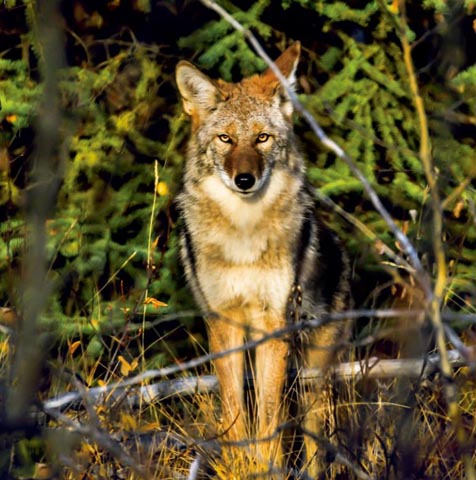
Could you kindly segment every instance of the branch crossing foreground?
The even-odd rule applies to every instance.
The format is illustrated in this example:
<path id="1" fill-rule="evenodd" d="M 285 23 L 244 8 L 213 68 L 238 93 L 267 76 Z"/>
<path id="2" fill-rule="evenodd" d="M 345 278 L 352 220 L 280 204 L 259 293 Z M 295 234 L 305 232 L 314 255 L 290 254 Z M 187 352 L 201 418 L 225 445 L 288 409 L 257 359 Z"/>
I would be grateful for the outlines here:
<path id="1" fill-rule="evenodd" d="M 148 385 L 140 385 L 139 381 L 135 385 L 128 382 L 120 382 L 105 386 L 91 388 L 82 392 L 69 392 L 43 402 L 43 409 L 47 412 L 54 410 L 65 411 L 65 410 L 82 408 L 85 400 L 90 404 L 125 402 L 132 408 L 137 408 L 145 403 L 154 403 L 175 396 L 183 395 L 188 396 L 198 394 L 218 392 L 218 383 L 215 375 L 201 375 L 162 381 Z M 439 371 L 439 355 L 432 354 L 422 358 L 396 359 L 380 359 L 374 356 L 364 360 L 338 364 L 328 372 L 324 372 L 318 369 L 304 369 L 300 374 L 305 384 L 311 384 L 326 375 L 331 375 L 338 381 L 357 380 L 372 378 L 388 379 L 404 377 L 411 378 L 427 378 Z M 451 366 L 455 368 L 466 365 L 466 361 L 458 350 L 449 350 L 448 355 Z M 476 348 L 471 351 L 476 356 Z M 291 376 L 296 376 L 296 372 L 291 372 Z"/>

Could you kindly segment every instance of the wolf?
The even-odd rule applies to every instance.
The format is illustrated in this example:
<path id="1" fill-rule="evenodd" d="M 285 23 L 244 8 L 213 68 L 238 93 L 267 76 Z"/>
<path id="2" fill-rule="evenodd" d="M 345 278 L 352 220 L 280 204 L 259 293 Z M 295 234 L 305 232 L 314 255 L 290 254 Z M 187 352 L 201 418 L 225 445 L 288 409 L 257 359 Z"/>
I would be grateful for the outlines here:
<path id="1" fill-rule="evenodd" d="M 314 317 L 345 308 L 349 297 L 349 263 L 338 241 L 319 219 L 318 210 L 306 180 L 304 161 L 293 127 L 293 104 L 271 68 L 235 83 L 212 79 L 187 61 L 180 61 L 176 68 L 176 80 L 185 112 L 192 120 L 181 193 L 176 198 L 182 221 L 181 254 L 187 279 L 196 300 L 206 316 L 209 346 L 212 353 L 238 349 L 247 340 L 258 340 L 290 324 L 289 303 L 297 291 L 300 314 Z M 274 437 L 282 418 L 282 397 L 289 364 L 290 339 L 272 336 L 256 347 L 251 368 L 255 389 L 257 422 L 254 433 L 258 438 Z M 223 427 L 229 440 L 241 440 L 252 433 L 251 422 L 247 417 L 244 397 L 245 353 L 235 350 L 214 361 L 219 384 L 222 405 Z M 301 366 L 326 369 L 335 357 L 335 346 L 345 339 L 347 327 L 342 323 L 326 325 L 305 335 L 306 352 Z M 296 70 L 300 55 L 300 42 L 295 42 L 274 63 L 293 88 L 296 83 Z M 275 461 L 280 452 L 279 442 L 271 442 L 262 454 L 268 461 Z"/>

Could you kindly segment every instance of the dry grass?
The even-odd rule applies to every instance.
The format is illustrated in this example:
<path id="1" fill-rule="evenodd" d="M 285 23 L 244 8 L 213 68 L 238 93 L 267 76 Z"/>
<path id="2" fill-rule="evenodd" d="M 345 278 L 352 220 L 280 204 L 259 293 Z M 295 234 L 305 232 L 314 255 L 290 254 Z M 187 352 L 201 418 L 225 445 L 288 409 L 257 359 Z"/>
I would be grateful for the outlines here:
<path id="1" fill-rule="evenodd" d="M 330 383 L 325 401 L 319 408 L 319 416 L 327 419 L 322 431 L 316 432 L 315 455 L 319 469 L 318 479 L 358 478 L 419 479 L 432 478 L 447 479 L 462 478 L 463 466 L 451 423 L 446 414 L 441 378 L 437 377 L 412 382 L 404 378 L 383 381 L 365 378 L 347 383 Z M 90 410 L 68 415 L 80 423 L 89 425 L 118 442 L 139 464 L 143 465 L 152 478 L 169 479 L 188 478 L 208 478 L 206 474 L 218 479 L 271 478 L 269 466 L 251 461 L 254 441 L 244 442 L 220 453 L 222 439 L 219 433 L 226 427 L 220 424 L 220 412 L 217 395 L 212 394 L 199 395 L 166 399 L 152 405 L 146 404 L 132 411 L 123 404 L 99 406 L 94 409 L 97 419 L 91 418 Z M 137 474 L 112 452 L 90 439 L 82 438 L 71 451 L 68 461 L 64 455 L 61 463 L 70 465 L 64 469 L 63 478 L 138 478 Z M 476 397 L 474 376 L 466 367 L 458 372 L 457 378 L 461 395 L 461 407 L 469 435 L 474 441 L 476 424 L 474 417 Z M 284 470 L 276 472 L 273 478 L 294 478 Z M 89 378 L 93 377 L 99 366 L 95 364 L 90 366 Z M 200 462 L 200 474 L 195 477 L 190 474 Z"/>
<path id="2" fill-rule="evenodd" d="M 272 478 L 269 466 L 252 461 L 256 439 L 244 441 L 232 449 L 224 449 L 222 433 L 228 427 L 221 424 L 218 395 L 211 393 L 188 396 L 173 396 L 152 404 L 144 403 L 132 409 L 125 401 L 105 399 L 103 403 L 70 410 L 46 423 L 45 441 L 40 453 L 31 456 L 35 463 L 35 472 L 27 475 L 33 478 L 95 479 L 102 478 L 134 479 L 143 477 L 165 479 L 210 478 L 224 479 L 273 478 L 293 478 L 289 470 L 275 470 Z M 464 474 L 461 452 L 448 416 L 441 375 L 437 373 L 433 377 L 418 379 L 399 378 L 382 380 L 368 377 L 342 382 L 330 378 L 323 402 L 315 407 L 325 421 L 320 432 L 309 432 L 315 439 L 315 462 L 318 473 L 308 478 L 331 479 L 362 478 L 389 479 L 447 479 L 462 478 Z M 92 361 L 85 345 L 79 340 L 69 344 L 66 356 L 53 362 L 57 364 L 42 394 L 44 400 L 67 390 L 77 390 L 80 376 L 84 385 L 111 384 L 149 367 L 149 351 L 153 343 L 145 347 L 139 337 L 121 350 L 109 348 L 109 357 Z M 476 429 L 476 377 L 468 367 L 462 367 L 455 374 L 459 396 L 459 406 L 470 443 L 467 447 L 476 463 L 475 449 Z M 7 340 L 0 341 L 0 365 L 8 365 L 11 354 Z M 25 449 L 37 449 L 26 439 L 18 443 Z M 21 455 L 17 444 L 11 458 Z M 375 355 L 376 346 L 372 346 L 367 355 Z M 18 470 L 12 470 L 13 478 L 21 476 Z M 127 356 L 128 351 L 138 353 L 135 357 Z M 366 350 L 358 352 L 361 358 L 365 358 Z M 469 344 L 470 335 L 463 339 Z"/>

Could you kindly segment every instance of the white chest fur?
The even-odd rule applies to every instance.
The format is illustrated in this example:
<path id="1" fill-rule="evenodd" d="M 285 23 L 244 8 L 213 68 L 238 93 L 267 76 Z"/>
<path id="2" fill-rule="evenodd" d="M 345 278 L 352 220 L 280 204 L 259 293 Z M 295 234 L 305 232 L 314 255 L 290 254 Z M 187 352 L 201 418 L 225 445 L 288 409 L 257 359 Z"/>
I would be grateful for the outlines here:
<path id="1" fill-rule="evenodd" d="M 289 225 L 281 211 L 288 198 L 283 202 L 283 196 L 293 198 L 299 185 L 289 185 L 283 172 L 275 172 L 265 193 L 253 201 L 245 200 L 227 187 L 215 176 L 208 177 L 198 188 L 199 197 L 216 206 L 214 216 L 211 209 L 205 214 L 203 209 L 197 208 L 197 214 L 189 217 L 191 230 L 196 242 L 197 271 L 200 286 L 210 308 L 216 310 L 236 306 L 253 304 L 264 310 L 272 310 L 282 315 L 294 277 L 290 241 L 295 225 Z"/>
<path id="2" fill-rule="evenodd" d="M 239 194 L 230 190 L 221 180 L 218 175 L 213 175 L 206 178 L 201 185 L 200 188 L 204 195 L 208 197 L 218 205 L 223 215 L 229 220 L 232 225 L 241 230 L 243 234 L 252 233 L 256 226 L 261 222 L 266 220 L 265 216 L 276 201 L 280 194 L 286 187 L 286 178 L 283 172 L 277 171 L 272 174 L 269 184 L 264 192 L 259 196 L 254 199 L 247 200 Z"/>
<path id="3" fill-rule="evenodd" d="M 214 268 L 208 269 L 201 277 L 201 286 L 211 308 L 218 311 L 233 307 L 251 305 L 255 305 L 258 309 L 275 311 L 281 315 L 284 310 L 293 279 L 291 265 L 281 268 L 265 269 L 258 266 L 230 267 L 222 269 Z"/>

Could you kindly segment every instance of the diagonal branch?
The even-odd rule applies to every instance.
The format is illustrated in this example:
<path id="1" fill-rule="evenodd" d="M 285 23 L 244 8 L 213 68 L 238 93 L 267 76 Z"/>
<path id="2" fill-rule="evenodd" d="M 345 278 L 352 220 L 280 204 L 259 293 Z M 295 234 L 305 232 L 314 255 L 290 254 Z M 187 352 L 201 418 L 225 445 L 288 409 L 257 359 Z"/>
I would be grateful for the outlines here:
<path id="1" fill-rule="evenodd" d="M 120 442 L 114 439 L 109 432 L 89 423 L 85 423 L 77 422 L 57 410 L 46 407 L 44 409 L 47 414 L 74 432 L 76 432 L 96 443 L 101 448 L 108 452 L 122 464 L 130 468 L 136 474 L 138 478 L 148 479 L 152 477 L 142 465 L 124 448 Z"/>
<path id="2" fill-rule="evenodd" d="M 106 399 L 110 401 L 120 401 L 124 399 L 133 407 L 135 403 L 132 390 L 139 388 L 139 397 L 147 403 L 171 396 L 216 391 L 218 386 L 215 376 L 205 375 L 198 377 L 188 377 L 161 381 L 154 384 L 142 385 L 146 382 L 193 370 L 218 358 L 238 352 L 251 350 L 273 338 L 282 338 L 305 329 L 317 328 L 330 322 L 362 318 L 386 319 L 403 317 L 412 318 L 423 317 L 425 310 L 408 310 L 392 309 L 390 310 L 357 310 L 331 313 L 318 319 L 312 319 L 294 324 L 262 336 L 257 340 L 249 341 L 239 347 L 212 354 L 210 353 L 179 364 L 143 372 L 130 378 L 103 386 L 86 389 L 83 393 L 94 403 L 98 403 Z M 360 376 L 386 378 L 401 376 L 415 377 L 428 375 L 434 371 L 440 357 L 436 355 L 431 355 L 425 359 L 382 360 L 376 358 L 368 359 L 364 365 L 360 362 L 343 363 L 332 368 L 337 379 L 348 379 Z M 476 353 L 473 348 L 463 346 L 456 339 L 456 334 L 453 334 L 456 349 L 448 352 L 451 368 L 464 364 L 472 366 Z M 50 409 L 67 409 L 84 400 L 81 392 L 68 392 L 46 401 L 44 405 Z M 476 315 L 462 314 L 448 312 L 443 315 L 446 321 L 476 324 Z M 307 369 L 299 374 L 307 381 L 321 377 L 325 373 L 315 369 Z M 375 336 L 360 340 L 360 345 L 367 341 L 375 341 Z"/>
<path id="3" fill-rule="evenodd" d="M 295 109 L 307 122 L 321 142 L 347 164 L 353 173 L 359 180 L 372 203 L 386 223 L 409 258 L 414 270 L 414 274 L 424 292 L 428 307 L 428 311 L 436 336 L 436 340 L 440 355 L 440 366 L 445 382 L 445 392 L 448 403 L 449 414 L 453 422 L 459 443 L 462 448 L 467 477 L 474 480 L 476 476 L 472 465 L 470 452 L 466 452 L 468 444 L 467 436 L 462 426 L 457 399 L 457 391 L 447 354 L 446 341 L 441 314 L 441 304 L 446 285 L 447 276 L 442 234 L 443 227 L 442 206 L 440 201 L 431 153 L 429 129 L 423 102 L 419 91 L 411 55 L 411 48 L 406 35 L 405 0 L 399 0 L 399 8 L 402 13 L 400 22 L 392 15 L 391 20 L 398 30 L 403 49 L 404 60 L 409 76 L 410 86 L 420 126 L 420 154 L 431 193 L 433 213 L 433 248 L 436 260 L 437 272 L 434 288 L 430 276 L 423 266 L 415 249 L 407 237 L 397 226 L 367 179 L 354 162 L 337 143 L 327 136 L 310 112 L 304 108 L 286 79 L 262 47 L 254 35 L 213 0 L 200 0 L 202 4 L 216 12 L 227 21 L 248 40 L 258 55 L 266 62 L 286 91 Z"/>
<path id="4" fill-rule="evenodd" d="M 427 298 L 431 299 L 433 295 L 430 278 L 423 267 L 416 251 L 408 238 L 396 224 L 388 211 L 384 206 L 377 193 L 351 157 L 334 141 L 328 137 L 312 115 L 302 104 L 286 79 L 262 47 L 256 37 L 225 10 L 213 0 L 200 0 L 205 6 L 213 10 L 247 38 L 255 51 L 266 63 L 283 86 L 295 109 L 306 121 L 324 146 L 328 148 L 347 164 L 353 173 L 359 180 L 372 203 L 382 217 L 409 258 L 415 274 Z"/>

